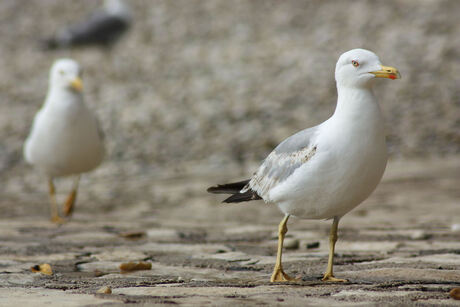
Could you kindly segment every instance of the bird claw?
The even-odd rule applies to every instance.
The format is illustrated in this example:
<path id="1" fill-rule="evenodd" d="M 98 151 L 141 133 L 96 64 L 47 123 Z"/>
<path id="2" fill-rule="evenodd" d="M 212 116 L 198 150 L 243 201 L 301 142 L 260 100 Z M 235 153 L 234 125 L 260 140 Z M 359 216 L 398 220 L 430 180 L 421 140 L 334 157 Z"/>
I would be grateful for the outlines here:
<path id="1" fill-rule="evenodd" d="M 52 216 L 51 219 L 52 222 L 59 225 L 66 223 L 66 220 L 58 216 Z"/>
<path id="2" fill-rule="evenodd" d="M 323 278 L 322 277 L 322 281 L 329 282 L 348 282 L 348 280 L 344 279 L 340 279 L 335 277 L 331 274 L 325 274 Z"/>
<path id="3" fill-rule="evenodd" d="M 272 275 L 270 281 L 273 282 L 292 282 L 299 281 L 299 279 L 290 277 L 289 275 L 284 272 L 280 267 L 279 269 L 275 269 L 275 270 Z"/>

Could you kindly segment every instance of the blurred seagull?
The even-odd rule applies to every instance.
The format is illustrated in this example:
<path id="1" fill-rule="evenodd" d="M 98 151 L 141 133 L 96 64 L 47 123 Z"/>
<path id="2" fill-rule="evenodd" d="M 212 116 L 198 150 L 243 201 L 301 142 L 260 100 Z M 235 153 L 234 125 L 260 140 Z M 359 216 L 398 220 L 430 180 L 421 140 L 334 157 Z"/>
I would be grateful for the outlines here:
<path id="1" fill-rule="evenodd" d="M 104 155 L 103 138 L 95 117 L 84 103 L 82 93 L 81 69 L 76 61 L 69 59 L 59 59 L 53 65 L 50 72 L 50 83 L 45 103 L 36 115 L 29 135 L 24 146 L 24 156 L 27 162 L 35 166 L 48 176 L 52 222 L 61 223 L 65 221 L 59 216 L 55 195 L 55 189 L 52 178 L 66 176 L 75 175 L 74 185 L 68 197 L 63 210 L 64 216 L 71 216 L 76 198 L 80 174 L 92 170 L 100 164 Z"/>
<path id="2" fill-rule="evenodd" d="M 279 226 L 279 238 L 276 264 L 271 278 L 271 282 L 289 281 L 294 280 L 283 271 L 281 258 L 284 238 L 287 231 L 287 222 L 290 215 L 306 219 L 333 219 L 329 240 L 329 256 L 327 269 L 322 280 L 336 282 L 347 281 L 334 277 L 333 270 L 334 253 L 339 220 L 348 212 L 365 200 L 373 191 L 380 181 L 386 167 L 387 159 L 383 118 L 377 101 L 372 91 L 372 85 L 375 78 L 385 78 L 394 79 L 401 78 L 398 70 L 392 67 L 382 66 L 380 60 L 373 52 L 362 49 L 354 49 L 341 55 L 336 65 L 335 76 L 338 94 L 337 106 L 334 115 L 320 125 L 299 132 L 286 139 L 271 152 L 251 179 L 229 184 L 218 185 L 207 190 L 211 193 L 233 194 L 222 202 L 231 203 L 262 199 L 267 203 L 275 203 L 285 215 Z"/>
<path id="3" fill-rule="evenodd" d="M 88 19 L 62 29 L 53 37 L 43 40 L 43 47 L 46 49 L 59 49 L 87 45 L 98 45 L 109 46 L 117 40 L 130 26 L 132 20 L 130 10 L 124 1 L 120 0 L 105 0 L 104 7 L 96 10 Z"/>

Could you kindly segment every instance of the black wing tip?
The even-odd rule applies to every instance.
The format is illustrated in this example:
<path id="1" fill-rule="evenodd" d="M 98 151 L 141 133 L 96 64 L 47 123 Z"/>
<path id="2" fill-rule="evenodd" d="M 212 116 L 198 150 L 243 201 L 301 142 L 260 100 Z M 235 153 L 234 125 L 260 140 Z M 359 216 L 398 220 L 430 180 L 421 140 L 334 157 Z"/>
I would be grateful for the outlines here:
<path id="1" fill-rule="evenodd" d="M 216 194 L 231 194 L 232 192 L 228 190 L 229 189 L 224 186 L 226 185 L 215 185 L 217 186 L 212 186 L 207 189 L 208 194 L 209 193 Z"/>
<path id="2" fill-rule="evenodd" d="M 249 190 L 243 193 L 238 193 L 234 194 L 222 201 L 222 203 L 234 203 L 245 202 L 250 201 L 263 199 L 253 190 Z"/>
<path id="3" fill-rule="evenodd" d="M 230 194 L 232 195 L 222 201 L 222 203 L 234 203 L 262 199 L 256 192 L 250 189 L 244 192 L 239 192 L 246 187 L 250 180 L 249 179 L 241 181 L 227 184 L 221 184 L 207 188 L 207 192 L 215 194 Z"/>
<path id="4" fill-rule="evenodd" d="M 208 190 L 205 190 L 209 193 L 218 193 L 217 190 L 218 192 L 218 187 L 220 186 L 212 186 L 206 189 Z"/>
<path id="5" fill-rule="evenodd" d="M 207 190 L 207 192 L 215 194 L 232 194 L 239 193 L 249 182 L 249 178 L 248 180 L 244 180 L 242 181 L 225 184 L 219 184 L 215 186 L 209 187 Z"/>

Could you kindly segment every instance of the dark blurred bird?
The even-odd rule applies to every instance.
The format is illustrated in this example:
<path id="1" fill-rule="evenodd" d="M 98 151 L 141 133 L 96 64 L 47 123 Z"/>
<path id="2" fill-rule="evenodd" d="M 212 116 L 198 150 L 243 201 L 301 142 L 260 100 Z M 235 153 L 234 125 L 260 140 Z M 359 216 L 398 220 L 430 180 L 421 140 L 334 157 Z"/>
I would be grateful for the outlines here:
<path id="1" fill-rule="evenodd" d="M 124 0 L 105 0 L 103 7 L 96 10 L 85 20 L 62 28 L 55 36 L 42 40 L 42 47 L 48 50 L 69 48 L 88 45 L 97 45 L 109 47 L 120 38 L 123 33 L 130 27 L 132 20 L 130 11 Z"/>

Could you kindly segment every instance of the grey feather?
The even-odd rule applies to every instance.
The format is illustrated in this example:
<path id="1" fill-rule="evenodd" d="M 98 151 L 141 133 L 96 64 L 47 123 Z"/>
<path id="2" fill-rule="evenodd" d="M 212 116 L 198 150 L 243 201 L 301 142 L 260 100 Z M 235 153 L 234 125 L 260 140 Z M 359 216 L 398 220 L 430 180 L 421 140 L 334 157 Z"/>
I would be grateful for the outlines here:
<path id="1" fill-rule="evenodd" d="M 313 157 L 316 152 L 317 147 L 315 143 L 315 136 L 317 132 L 317 127 L 307 129 L 303 130 L 293 135 L 285 140 L 276 147 L 265 160 L 251 179 L 241 192 L 243 193 L 251 189 L 256 192 L 266 201 L 268 201 L 268 195 L 270 190 L 280 183 L 284 182 L 288 178 L 300 167 Z"/>
<path id="2" fill-rule="evenodd" d="M 302 130 L 289 137 L 279 144 L 273 151 L 279 154 L 286 153 L 293 153 L 302 149 L 310 146 L 311 142 L 313 141 L 318 129 L 318 126 Z"/>

